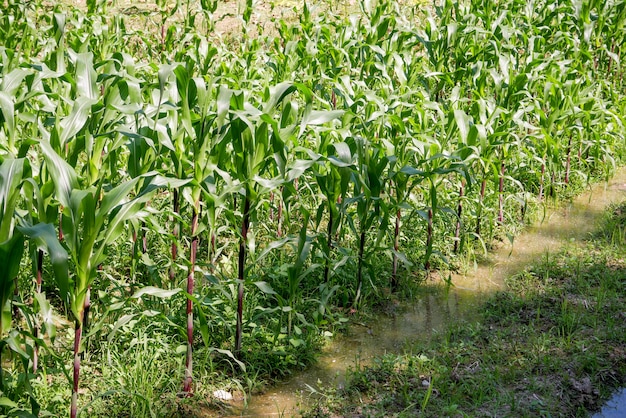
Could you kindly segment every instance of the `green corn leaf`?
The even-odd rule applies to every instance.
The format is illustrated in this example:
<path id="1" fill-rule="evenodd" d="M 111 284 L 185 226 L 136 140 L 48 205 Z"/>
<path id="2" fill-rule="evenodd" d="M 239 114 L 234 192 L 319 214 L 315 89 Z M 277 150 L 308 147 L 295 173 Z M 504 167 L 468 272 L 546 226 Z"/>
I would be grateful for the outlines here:
<path id="1" fill-rule="evenodd" d="M 2 406 L 10 408 L 18 408 L 19 406 L 18 404 L 6 397 L 0 397 L 0 406 Z"/>
<path id="2" fill-rule="evenodd" d="M 244 363 L 237 359 L 235 357 L 230 350 L 227 350 L 215 348 L 213 348 L 213 347 L 208 350 L 210 351 L 214 351 L 227 356 L 232 360 L 240 367 L 242 371 L 246 372 L 246 367 Z"/>
<path id="3" fill-rule="evenodd" d="M 12 149 L 14 144 L 15 130 L 15 122 L 14 105 L 12 97 L 8 94 L 0 90 L 0 111 L 2 114 L 3 123 L 0 127 L 4 126 L 6 134 L 9 140 L 9 152 L 13 151 Z"/>
<path id="4" fill-rule="evenodd" d="M 20 191 L 20 185 L 23 179 L 25 163 L 25 159 L 5 159 L 0 165 L 0 243 L 11 238 L 14 222 L 13 217 Z"/>
<path id="5" fill-rule="evenodd" d="M 97 90 L 96 81 L 97 75 L 93 65 L 93 52 L 84 52 L 76 55 L 76 87 L 79 95 L 94 100 L 98 98 L 99 94 Z"/>
<path id="6" fill-rule="evenodd" d="M 9 73 L 3 76 L 2 81 L 0 84 L 0 91 L 5 93 L 9 97 L 16 97 L 17 91 L 25 77 L 31 72 L 23 68 L 15 68 Z"/>
<path id="7" fill-rule="evenodd" d="M 72 191 L 78 188 L 78 183 L 77 176 L 73 168 L 53 150 L 49 143 L 41 140 L 40 145 L 46 161 L 47 168 L 50 173 L 55 185 L 57 198 L 64 207 L 71 207 L 71 199 Z"/>
<path id="8" fill-rule="evenodd" d="M 108 336 L 108 341 L 111 342 L 116 334 L 120 328 L 127 324 L 138 315 L 134 314 L 126 314 L 119 318 L 115 323 Z"/>
<path id="9" fill-rule="evenodd" d="M 0 270 L 0 307 L 1 311 L 0 322 L 0 333 L 7 332 L 11 325 L 11 319 L 12 313 L 11 300 L 13 296 L 14 280 L 18 276 L 21 261 L 24 251 L 24 238 L 22 234 L 17 231 L 10 239 L 0 243 L 0 264 L 2 267 Z"/>
<path id="10" fill-rule="evenodd" d="M 466 143 L 470 129 L 470 118 L 463 110 L 457 109 L 454 112 L 454 116 L 457 126 L 459 130 L 460 136 L 463 143 Z"/>
<path id="11" fill-rule="evenodd" d="M 350 167 L 353 163 L 353 157 L 352 152 L 348 144 L 344 142 L 340 142 L 333 145 L 335 151 L 335 155 L 330 155 L 328 158 L 330 162 L 334 165 L 338 167 Z"/>
<path id="12" fill-rule="evenodd" d="M 38 249 L 42 250 L 48 253 L 62 299 L 68 304 L 70 300 L 70 293 L 72 283 L 69 274 L 69 264 L 68 266 L 69 257 L 68 253 L 58 240 L 57 233 L 53 225 L 45 223 L 41 223 L 33 225 L 22 224 L 18 228 L 20 232 L 34 241 Z"/>
<path id="13" fill-rule="evenodd" d="M 129 193 L 133 190 L 139 179 L 135 178 L 125 182 L 117 186 L 106 193 L 102 199 L 98 212 L 101 217 L 108 217 L 114 208 L 121 204 L 124 200 L 128 198 Z"/>
<path id="14" fill-rule="evenodd" d="M 267 294 L 275 295 L 276 293 L 273 289 L 267 282 L 263 281 L 257 281 L 253 283 L 264 293 Z"/>
<path id="15" fill-rule="evenodd" d="M 284 82 L 272 87 L 270 90 L 269 100 L 265 104 L 263 108 L 263 113 L 269 114 L 273 112 L 276 106 L 284 100 L 284 98 L 296 90 L 296 86 L 290 82 Z"/>
<path id="16" fill-rule="evenodd" d="M 227 88 L 222 86 L 219 89 L 217 100 L 217 113 L 216 124 L 218 129 L 221 129 L 224 125 L 224 123 L 229 111 L 231 102 L 231 98 L 233 95 L 233 90 Z"/>
<path id="17" fill-rule="evenodd" d="M 82 130 L 86 123 L 90 115 L 92 106 L 97 103 L 97 100 L 84 96 L 80 96 L 74 102 L 71 113 L 60 121 L 59 126 L 59 138 L 60 144 L 65 145 L 72 138 Z"/>
<path id="18" fill-rule="evenodd" d="M 145 295 L 159 297 L 157 298 L 167 299 L 178 293 L 182 291 L 182 288 L 170 289 L 172 290 L 166 289 L 162 289 L 155 287 L 151 286 L 147 286 L 139 290 L 132 295 L 132 298 L 137 299 L 141 298 Z"/>

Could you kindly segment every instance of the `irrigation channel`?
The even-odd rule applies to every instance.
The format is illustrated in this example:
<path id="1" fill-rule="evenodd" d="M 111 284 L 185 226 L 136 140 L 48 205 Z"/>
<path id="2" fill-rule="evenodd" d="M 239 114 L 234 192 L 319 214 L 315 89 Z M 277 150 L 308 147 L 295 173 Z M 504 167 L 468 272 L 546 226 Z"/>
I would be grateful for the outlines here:
<path id="1" fill-rule="evenodd" d="M 450 320 L 456 318 L 471 318 L 477 305 L 486 295 L 503 287 L 505 278 L 520 271 L 537 259 L 555 252 L 566 242 L 580 241 L 593 231 L 607 206 L 626 199 L 626 168 L 621 168 L 610 181 L 597 184 L 571 202 L 562 204 L 557 208 L 546 210 L 543 220 L 529 227 L 510 244 L 504 245 L 490 253 L 488 259 L 466 273 L 452 276 L 453 287 L 444 292 L 427 292 L 410 304 L 395 307 L 393 314 L 384 313 L 367 324 L 352 324 L 346 334 L 335 339 L 320 356 L 317 363 L 261 394 L 248 399 L 247 405 L 241 400 L 232 402 L 229 416 L 259 417 L 284 416 L 297 416 L 298 409 L 316 394 L 311 390 L 323 385 L 343 385 L 347 368 L 368 364 L 376 357 L 389 352 L 400 353 L 411 342 L 427 339 Z M 610 414 L 626 410 L 626 391 L 621 390 L 596 417 L 625 416 Z"/>

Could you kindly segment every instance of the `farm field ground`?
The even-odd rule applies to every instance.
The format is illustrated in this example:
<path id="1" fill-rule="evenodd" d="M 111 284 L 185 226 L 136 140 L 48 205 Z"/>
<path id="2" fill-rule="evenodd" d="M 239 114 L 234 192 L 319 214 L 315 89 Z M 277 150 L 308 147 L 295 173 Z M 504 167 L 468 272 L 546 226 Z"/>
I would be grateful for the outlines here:
<path id="1" fill-rule="evenodd" d="M 437 330 L 433 335 L 413 336 L 400 352 L 381 355 L 371 365 L 355 367 L 348 371 L 345 384 L 340 387 L 321 387 L 314 395 L 319 400 L 303 412 L 304 417 L 373 416 L 543 416 L 584 417 L 598 412 L 610 396 L 626 384 L 626 315 L 624 311 L 626 270 L 626 247 L 624 242 L 625 202 L 608 208 L 598 229 L 585 240 L 567 242 L 562 250 L 547 252 L 520 273 L 505 278 L 505 288 L 468 309 L 470 313 Z"/>
<path id="2" fill-rule="evenodd" d="M 378 0 L 310 3 L 249 1 L 65 2 L 0 0 L 0 405 L 0 414 L 8 416 L 124 416 L 141 417 L 221 415 L 225 393 L 245 398 L 311 364 L 324 344 L 347 327 L 400 301 L 410 301 L 433 276 L 447 282 L 455 273 L 469 268 L 541 216 L 546 207 L 567 201 L 593 183 L 609 180 L 626 158 L 626 90 L 623 74 L 626 10 L 623 0 L 439 1 L 432 3 Z M 508 289 L 489 302 L 478 322 L 458 323 L 412 354 L 383 356 L 376 366 L 354 370 L 344 390 L 323 392 L 326 400 L 306 415 L 584 416 L 624 381 L 624 208 L 612 207 L 602 230 L 583 248 L 574 246 L 508 281 Z"/>

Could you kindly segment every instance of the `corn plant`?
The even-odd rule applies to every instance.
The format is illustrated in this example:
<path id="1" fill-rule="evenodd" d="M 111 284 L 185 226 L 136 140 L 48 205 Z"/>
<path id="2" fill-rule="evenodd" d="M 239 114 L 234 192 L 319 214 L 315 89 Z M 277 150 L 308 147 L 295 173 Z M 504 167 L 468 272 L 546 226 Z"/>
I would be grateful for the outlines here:
<path id="1" fill-rule="evenodd" d="M 262 110 L 246 105 L 244 93 L 225 89 L 220 94 L 218 108 L 218 118 L 229 117 L 228 129 L 220 140 L 232 145 L 232 159 L 230 163 L 236 178 L 241 185 L 240 198 L 243 202 L 239 208 L 241 223 L 238 262 L 237 326 L 235 338 L 235 354 L 240 355 L 242 342 L 243 310 L 246 261 L 249 229 L 252 214 L 259 202 L 259 195 L 268 191 L 260 177 L 271 163 L 272 150 L 271 139 L 272 135 L 280 135 L 280 131 L 272 130 L 271 118 L 276 108 L 296 87 L 291 84 L 285 83 L 270 91 Z M 275 187 L 279 184 L 272 180 L 267 186 Z M 228 111 L 228 115 L 223 114 L 221 109 Z"/>
<path id="2" fill-rule="evenodd" d="M 98 266 L 106 260 L 106 248 L 124 232 L 123 228 L 128 219 L 135 216 L 154 190 L 146 187 L 141 194 L 127 201 L 128 195 L 139 178 L 131 179 L 109 190 L 104 190 L 104 185 L 82 189 L 77 175 L 72 167 L 56 153 L 48 143 L 41 142 L 41 150 L 46 161 L 46 166 L 51 175 L 59 201 L 64 207 L 62 220 L 64 233 L 64 241 L 68 248 L 75 269 L 73 277 L 60 277 L 58 283 L 61 296 L 72 314 L 75 325 L 73 386 L 72 393 L 71 418 L 76 417 L 80 370 L 80 353 L 83 324 L 85 320 L 85 307 L 89 300 L 89 290 L 97 275 Z"/>

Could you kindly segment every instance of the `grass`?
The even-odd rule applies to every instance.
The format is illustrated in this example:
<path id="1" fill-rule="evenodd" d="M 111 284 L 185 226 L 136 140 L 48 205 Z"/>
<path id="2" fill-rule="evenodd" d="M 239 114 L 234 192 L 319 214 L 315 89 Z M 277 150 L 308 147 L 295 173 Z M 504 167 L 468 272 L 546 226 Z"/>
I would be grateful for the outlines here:
<path id="1" fill-rule="evenodd" d="M 566 35 L 584 25 L 585 15 L 548 31 L 552 14 L 524 17 L 516 2 L 489 5 L 517 11 L 489 25 L 496 13 L 476 3 L 465 12 L 453 2 L 443 2 L 433 19 L 414 27 L 421 8 L 415 1 L 391 2 L 318 2 L 317 10 L 297 9 L 295 1 L 219 2 L 229 13 L 189 13 L 198 2 L 149 2 L 139 6 L 116 0 L 86 2 L 87 9 L 39 2 L 2 2 L 16 14 L 0 20 L 3 37 L 0 134 L 0 156 L 7 201 L 20 201 L 18 207 L 4 205 L 0 241 L 23 244 L 21 235 L 9 236 L 21 221 L 47 224 L 48 250 L 57 248 L 55 269 L 45 264 L 44 295 L 36 291 L 27 261 L 22 262 L 15 296 L 12 268 L 5 269 L 3 301 L 13 301 L 16 328 L 0 344 L 8 356 L 6 380 L 0 375 L 1 413 L 40 412 L 36 398 L 48 413 L 61 416 L 68 406 L 71 352 L 75 350 L 73 404 L 89 416 L 187 416 L 195 414 L 192 402 L 205 403 L 215 389 L 250 393 L 312 362 L 324 336 L 332 333 L 357 309 L 388 309 L 393 213 L 403 213 L 400 247 L 409 262 L 402 263 L 401 294 L 411 295 L 431 269 L 456 268 L 456 255 L 450 257 L 460 184 L 467 181 L 461 235 L 467 243 L 469 256 L 508 238 L 525 222 L 522 203 L 536 196 L 538 183 L 560 193 L 563 183 L 562 150 L 571 150 L 562 126 L 595 127 L 596 136 L 573 138 L 579 150 L 576 167 L 586 173 L 568 186 L 565 195 L 622 155 L 624 100 L 620 92 L 621 76 L 605 53 Z M 590 297 L 551 281 L 559 260 L 549 259 L 543 272 L 528 271 L 491 305 L 484 322 L 523 313 L 525 300 L 533 300 L 528 323 L 506 336 L 506 324 L 463 323 L 443 336 L 439 345 L 418 347 L 398 361 L 393 355 L 380 361 L 381 376 L 367 369 L 354 371 L 356 393 L 365 393 L 374 382 L 396 389 L 397 398 L 381 398 L 382 408 L 402 414 L 426 413 L 443 398 L 450 400 L 440 411 L 461 411 L 468 396 L 492 400 L 502 391 L 492 375 L 512 377 L 511 364 L 527 367 L 524 350 L 502 367 L 494 358 L 516 352 L 522 338 L 540 329 L 542 341 L 531 343 L 550 350 L 558 346 L 572 358 L 581 333 L 620 318 L 621 310 L 604 319 L 586 319 L 587 310 L 602 315 L 615 296 L 614 286 L 606 282 Z M 171 208 L 169 192 L 121 203 L 140 191 L 140 175 L 154 169 L 168 177 L 195 181 L 174 187 L 185 202 L 180 210 Z M 43 371 L 29 372 L 35 316 L 48 317 L 47 303 L 70 318 L 54 335 L 46 326 L 48 347 L 41 342 Z M 505 342 L 485 360 L 457 349 L 456 357 L 445 359 L 438 352 L 484 332 Z M 523 73 L 507 65 L 542 43 L 569 53 L 562 57 L 539 51 L 530 68 L 548 68 L 547 74 Z M 189 376 L 193 351 L 196 394 L 179 399 L 183 363 Z M 334 240 L 325 240 L 323 224 L 332 219 L 323 202 L 342 215 Z M 524 33 L 506 34 L 530 23 L 540 42 L 529 44 Z M 141 228 L 149 234 L 146 249 L 140 252 L 131 235 Z M 586 392 L 593 381 L 573 373 L 573 386 Z M 563 271 L 585 276 L 586 262 L 582 259 Z M 285 208 L 283 232 L 276 231 L 274 212 Z M 503 394 L 502 404 L 517 412 L 517 397 Z M 187 288 L 193 297 L 195 323 L 185 294 L 168 291 Z M 443 397 L 447 375 L 457 384 L 456 392 Z M 623 228 L 617 232 L 601 239 L 614 243 L 624 241 Z M 473 240 L 474 218 L 480 217 L 483 235 Z M 582 292 L 593 292 L 587 278 L 575 280 Z M 234 305 L 243 300 L 243 278 L 246 282 L 245 307 L 235 315 Z M 591 42 L 612 38 L 610 32 L 597 30 Z M 620 15 L 606 14 L 618 34 Z M 91 324 L 82 329 L 83 313 L 89 306 Z M 322 266 L 331 264 L 332 275 L 322 281 Z M 208 246 L 216 240 L 222 250 L 218 258 Z M 57 207 L 63 206 L 63 224 L 58 224 Z M 498 65 L 503 74 L 481 71 Z M 171 255 L 171 242 L 178 244 L 178 257 Z M 182 235 L 172 232 L 175 223 L 182 225 Z M 504 204 L 504 222 L 495 217 Z M 498 81 L 519 75 L 514 84 Z M 477 192 L 484 177 L 487 193 Z M 581 14 L 575 1 L 568 10 Z M 211 23 L 231 25 L 221 31 Z M 55 240 L 62 227 L 66 239 Z M 547 150 L 549 137 L 559 138 Z M 77 378 L 83 360 L 82 384 Z M 347 16 L 362 9 L 364 16 Z M 147 293 L 133 298 L 139 288 Z"/>
<path id="2" fill-rule="evenodd" d="M 520 417 L 543 416 L 587 416 L 601 406 L 614 390 L 626 383 L 626 250 L 624 246 L 623 231 L 626 224 L 626 203 L 609 209 L 601 230 L 581 246 L 569 245 L 560 252 L 543 258 L 534 266 L 507 280 L 506 290 L 493 295 L 477 310 L 482 313 L 473 321 L 459 321 L 452 323 L 430 341 L 413 345 L 406 353 L 381 357 L 371 367 L 359 367 L 349 372 L 348 382 L 342 390 L 329 389 L 321 402 L 305 413 L 307 417 L 330 416 L 515 416 Z"/>

